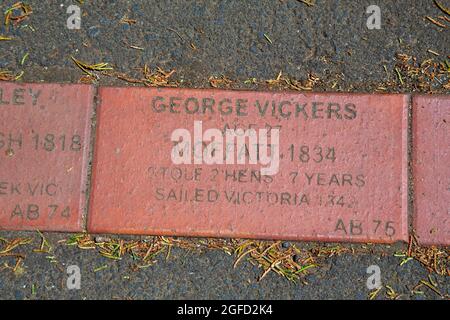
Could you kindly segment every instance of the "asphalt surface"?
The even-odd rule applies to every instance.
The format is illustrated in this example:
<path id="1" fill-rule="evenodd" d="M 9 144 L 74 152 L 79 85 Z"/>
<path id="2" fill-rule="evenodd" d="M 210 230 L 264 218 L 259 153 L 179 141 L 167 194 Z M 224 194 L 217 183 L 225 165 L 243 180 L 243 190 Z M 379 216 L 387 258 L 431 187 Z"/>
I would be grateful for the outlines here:
<path id="1" fill-rule="evenodd" d="M 41 1 L 27 1 L 34 10 L 29 19 L 8 30 L 2 25 L 0 34 L 14 37 L 13 41 L 0 41 L 0 67 L 22 75 L 20 82 L 78 82 L 82 74 L 69 57 L 93 63 L 108 62 L 118 71 L 137 76 L 144 64 L 169 70 L 176 70 L 174 77 L 183 87 L 210 87 L 208 77 L 223 75 L 239 82 L 235 87 L 265 89 L 259 86 L 242 84 L 248 78 L 274 79 L 280 71 L 293 78 L 305 79 L 312 72 L 326 83 L 339 82 L 332 90 L 325 85 L 316 90 L 371 92 L 381 83 L 396 76 L 391 71 L 396 63 L 395 53 L 414 55 L 420 61 L 431 58 L 444 60 L 449 53 L 450 33 L 426 20 L 426 16 L 436 17 L 444 14 L 430 1 L 398 1 L 376 0 L 382 14 L 382 30 L 368 30 L 366 8 L 375 1 L 317 1 L 311 8 L 297 0 L 211 1 L 86 1 L 82 6 L 81 30 L 68 30 L 66 8 L 77 1 Z M 23 272 L 0 271 L 0 299 L 256 299 L 366 299 L 370 290 L 366 287 L 367 267 L 374 264 L 380 267 L 383 285 L 390 285 L 404 299 L 440 299 L 435 292 L 423 288 L 423 294 L 411 294 L 411 289 L 421 281 L 428 279 L 429 272 L 415 260 L 400 266 L 400 260 L 392 254 L 404 245 L 399 244 L 393 247 L 376 246 L 386 254 L 340 255 L 331 258 L 296 285 L 271 272 L 261 281 L 256 281 L 262 270 L 244 261 L 233 270 L 234 257 L 219 251 L 191 252 L 175 248 L 169 258 L 160 257 L 154 266 L 132 272 L 133 261 L 129 257 L 117 262 L 103 257 L 91 250 L 84 250 L 56 244 L 68 234 L 45 234 L 54 247 L 52 254 L 59 263 L 51 263 L 46 254 L 31 252 L 40 245 L 37 233 L 0 232 L 0 237 L 11 238 L 30 236 L 35 238 L 33 244 L 23 247 L 25 256 Z M 66 268 L 70 265 L 79 265 L 82 277 L 80 290 L 68 290 Z M 448 277 L 432 275 L 442 294 L 450 294 Z M 112 77 L 101 77 L 99 84 L 131 85 Z M 14 264 L 12 258 L 1 257 L 0 266 Z M 137 22 L 131 25 L 118 22 L 125 16 Z M 16 1 L 1 1 L 2 12 Z M 446 7 L 450 7 L 450 1 L 440 0 Z M 377 298 L 387 298 L 384 290 Z M 427 50 L 441 53 L 438 58 Z M 130 45 L 144 48 L 134 50 Z M 29 54 L 22 65 L 22 58 Z"/>

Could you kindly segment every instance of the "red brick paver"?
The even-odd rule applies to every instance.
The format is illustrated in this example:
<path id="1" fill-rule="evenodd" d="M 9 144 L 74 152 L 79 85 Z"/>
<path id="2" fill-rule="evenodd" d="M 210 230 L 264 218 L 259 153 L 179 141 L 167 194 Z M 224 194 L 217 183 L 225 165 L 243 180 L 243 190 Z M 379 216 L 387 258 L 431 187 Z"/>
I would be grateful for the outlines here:
<path id="1" fill-rule="evenodd" d="M 413 167 L 415 202 L 414 219 L 414 226 L 419 242 L 423 244 L 450 245 L 450 127 L 450 96 L 414 96 L 413 101 Z"/>
<path id="2" fill-rule="evenodd" d="M 98 127 L 93 166 L 92 193 L 87 231 L 98 233 L 121 233 L 167 235 L 238 237 L 276 239 L 376 242 L 390 242 L 407 239 L 407 151 L 407 95 L 310 94 L 266 93 L 234 91 L 140 88 L 100 88 L 101 103 L 98 112 Z M 256 139 L 242 148 L 222 134 L 225 129 L 255 129 Z M 217 149 L 207 158 L 207 153 L 215 148 L 209 142 L 222 139 L 229 143 L 229 148 Z M 252 145 L 258 144 L 257 155 L 251 165 L 248 158 Z M 280 165 L 275 164 L 276 146 L 279 146 Z M 274 151 L 272 160 L 264 157 L 270 148 Z M 237 157 L 231 150 L 241 155 L 244 163 L 237 164 Z M 270 135 L 265 143 L 262 129 L 267 129 Z M 228 154 L 234 163 L 222 164 Z M 203 143 L 194 143 L 199 137 L 204 139 Z M 278 128 L 279 145 L 276 138 Z M 234 131 L 238 135 L 246 132 Z"/>
<path id="3" fill-rule="evenodd" d="M 90 135 L 90 118 L 92 114 L 94 89 L 89 86 L 80 85 L 38 84 L 17 84 L 1 82 L 0 87 L 0 229 L 21 230 L 82 231 L 82 213 L 85 208 L 85 191 L 87 180 L 87 171 Z"/>

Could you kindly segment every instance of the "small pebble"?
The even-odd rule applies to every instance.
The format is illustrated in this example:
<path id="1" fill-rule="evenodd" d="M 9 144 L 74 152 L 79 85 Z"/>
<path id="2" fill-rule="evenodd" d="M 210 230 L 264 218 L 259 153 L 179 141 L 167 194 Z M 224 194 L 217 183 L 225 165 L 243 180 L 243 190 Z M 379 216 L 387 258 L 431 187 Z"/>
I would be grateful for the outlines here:
<path id="1" fill-rule="evenodd" d="M 87 32 L 89 37 L 94 38 L 96 38 L 100 33 L 100 29 L 98 27 L 94 26 L 92 27 L 90 27 Z"/>
<path id="2" fill-rule="evenodd" d="M 14 292 L 14 296 L 16 300 L 22 300 L 24 299 L 24 295 L 22 291 L 17 290 Z"/>
<path id="3" fill-rule="evenodd" d="M 258 49 L 255 45 L 252 45 L 249 50 L 251 50 L 249 51 L 255 54 L 258 53 L 259 50 Z"/>
<path id="4" fill-rule="evenodd" d="M 96 243 L 109 242 L 110 240 L 109 238 L 100 236 L 96 236 L 94 239 L 94 240 Z"/>
<path id="5" fill-rule="evenodd" d="M 158 36 L 154 34 L 146 34 L 144 37 L 145 41 L 154 41 L 158 39 Z"/>
<path id="6" fill-rule="evenodd" d="M 281 244 L 282 248 L 286 248 L 285 249 L 290 247 L 290 243 L 288 242 L 284 242 Z"/>

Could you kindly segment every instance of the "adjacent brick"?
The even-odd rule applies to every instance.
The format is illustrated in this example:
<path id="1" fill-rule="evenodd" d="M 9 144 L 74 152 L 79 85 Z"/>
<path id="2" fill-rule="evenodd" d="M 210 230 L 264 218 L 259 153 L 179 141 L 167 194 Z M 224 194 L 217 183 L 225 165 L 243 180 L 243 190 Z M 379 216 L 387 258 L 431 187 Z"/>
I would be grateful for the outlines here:
<path id="1" fill-rule="evenodd" d="M 407 239 L 407 98 L 403 95 L 304 94 L 231 91 L 141 88 L 100 88 L 101 102 L 98 111 L 98 127 L 93 166 L 93 176 L 88 231 L 96 233 L 120 233 L 168 235 L 203 236 L 332 241 L 389 242 Z M 172 148 L 181 140 L 171 139 L 175 129 L 186 129 L 193 137 L 195 121 L 201 121 L 203 134 L 207 129 L 254 128 L 258 134 L 262 128 L 280 129 L 280 163 L 278 173 L 271 175 L 261 175 L 261 169 L 269 165 L 254 164 L 221 164 L 186 164 L 174 164 L 171 157 Z M 188 159 L 200 161 L 200 151 L 191 145 L 184 155 L 194 148 L 197 152 Z M 268 140 L 275 146 L 275 129 Z M 185 135 L 187 131 L 176 131 Z"/>
<path id="2" fill-rule="evenodd" d="M 0 82 L 0 229 L 17 230 L 82 231 L 82 214 L 86 204 L 85 196 L 89 147 L 90 143 L 90 120 L 93 110 L 93 87 L 81 85 L 39 84 L 19 84 Z"/>
<path id="3" fill-rule="evenodd" d="M 414 227 L 419 242 L 428 245 L 450 245 L 450 96 L 414 96 L 413 101 L 413 168 L 415 200 L 414 205 Z"/>

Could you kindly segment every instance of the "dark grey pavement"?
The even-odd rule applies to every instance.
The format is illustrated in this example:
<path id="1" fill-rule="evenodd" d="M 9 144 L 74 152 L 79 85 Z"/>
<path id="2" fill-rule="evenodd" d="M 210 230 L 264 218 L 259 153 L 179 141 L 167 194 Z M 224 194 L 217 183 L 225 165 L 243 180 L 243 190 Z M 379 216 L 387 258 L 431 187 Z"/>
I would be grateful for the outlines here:
<path id="1" fill-rule="evenodd" d="M 76 1 L 30 0 L 33 11 L 29 18 L 9 30 L 2 24 L 0 34 L 14 37 L 12 41 L 0 41 L 0 68 L 21 76 L 20 81 L 77 82 L 83 74 L 73 63 L 71 56 L 90 63 L 107 62 L 116 70 L 139 78 L 143 65 L 175 71 L 173 79 L 184 87 L 209 87 L 209 76 L 223 76 L 235 80 L 234 88 L 266 89 L 266 85 L 244 84 L 245 79 L 254 78 L 260 80 L 276 78 L 280 71 L 292 78 L 306 80 L 310 72 L 322 80 L 314 90 L 371 92 L 388 82 L 398 83 L 389 87 L 389 91 L 421 91 L 404 76 L 405 85 L 401 85 L 394 70 L 397 61 L 396 54 L 401 53 L 416 57 L 419 62 L 431 58 L 438 62 L 449 61 L 450 27 L 442 28 L 431 23 L 425 16 L 435 17 L 446 15 L 429 0 L 401 1 L 378 0 L 344 1 L 316 0 L 313 7 L 296 0 L 198 1 L 175 0 L 169 1 L 86 1 L 81 5 Z M 33 253 L 32 249 L 39 246 L 39 238 L 36 233 L 25 233 L 35 238 L 34 243 L 19 249 L 26 255 L 23 270 L 15 273 L 8 269 L 0 270 L 0 299 L 117 299 L 121 298 L 142 299 L 205 299 L 209 298 L 226 299 L 366 299 L 370 290 L 366 288 L 367 267 L 375 264 L 380 267 L 383 285 L 392 287 L 404 299 L 440 299 L 432 290 L 422 287 L 423 293 L 411 294 L 412 289 L 422 280 L 429 281 L 427 270 L 414 259 L 400 266 L 401 259 L 392 255 L 405 245 L 392 247 L 376 246 L 386 254 L 345 254 L 331 258 L 296 285 L 271 272 L 261 282 L 256 281 L 262 270 L 244 261 L 233 270 L 234 257 L 219 251 L 193 252 L 175 248 L 167 261 L 162 254 L 154 266 L 133 272 L 131 257 L 115 262 L 94 252 L 56 243 L 66 235 L 46 234 L 56 250 L 51 254 L 59 263 L 52 263 L 49 254 Z M 68 30 L 66 8 L 71 4 L 78 4 L 82 11 L 81 30 Z M 67 290 L 67 265 L 79 265 L 82 275 L 81 290 Z M 366 8 L 372 4 L 379 5 L 382 16 L 381 30 L 368 30 Z M 443 295 L 450 293 L 450 282 L 448 277 L 433 274 L 432 278 Z M 101 76 L 98 84 L 132 85 L 115 77 Z M 441 79 L 433 82 L 432 87 L 437 92 L 449 93 Z M 0 237 L 13 239 L 25 234 L 15 232 L 0 232 Z M 0 267 L 14 263 L 12 258 L 0 257 Z M 0 3 L 0 13 L 17 1 L 8 1 Z M 123 17 L 136 20 L 136 24 L 120 23 Z M 387 298 L 385 287 L 377 297 Z M 439 0 L 449 9 L 450 0 Z"/>
<path id="2" fill-rule="evenodd" d="M 382 246 L 375 246 L 375 254 L 345 254 L 325 259 L 308 274 L 295 283 L 289 281 L 272 272 L 258 282 L 263 270 L 244 260 L 233 269 L 235 257 L 218 250 L 194 251 L 176 248 L 172 249 L 170 255 L 162 254 L 157 257 L 157 261 L 153 266 L 143 269 L 134 268 L 140 264 L 129 256 L 119 261 L 103 257 L 94 250 L 83 250 L 57 242 L 68 237 L 60 234 L 44 234 L 53 248 L 50 253 L 37 253 L 32 250 L 40 247 L 41 239 L 37 233 L 21 232 L 0 232 L 0 237 L 34 237 L 33 243 L 22 247 L 13 252 L 26 254 L 23 265 L 15 272 L 9 269 L 0 271 L 0 298 L 5 299 L 367 299 L 370 292 L 366 285 L 368 276 L 367 268 L 372 265 L 380 266 L 382 287 L 376 299 L 389 299 L 387 287 L 391 287 L 399 299 L 441 299 L 438 294 L 423 286 L 414 293 L 413 289 L 422 281 L 430 282 L 429 273 L 419 262 L 412 260 L 400 266 L 401 259 L 393 254 L 404 247 L 400 244 L 392 247 Z M 81 290 L 68 290 L 67 285 L 67 266 L 77 265 L 81 272 Z M 442 295 L 448 295 L 450 287 L 448 277 L 433 274 L 431 279 Z M 2 257 L 0 268 L 6 263 L 13 268 L 16 259 Z M 356 250 L 361 245 L 352 245 Z"/>

